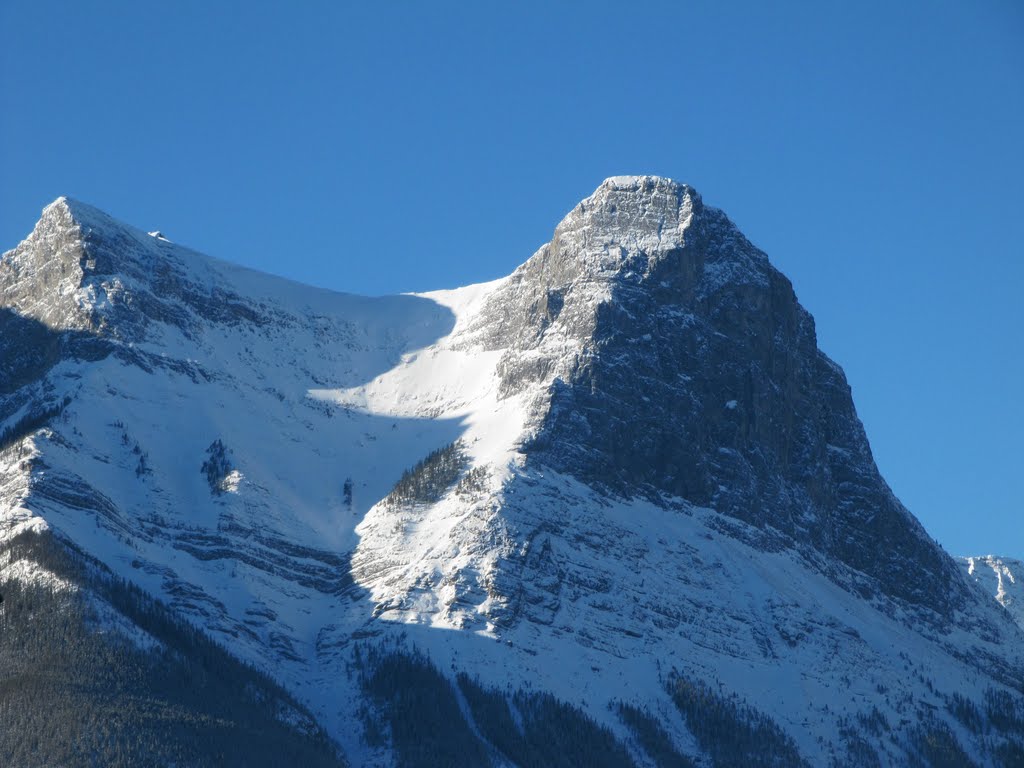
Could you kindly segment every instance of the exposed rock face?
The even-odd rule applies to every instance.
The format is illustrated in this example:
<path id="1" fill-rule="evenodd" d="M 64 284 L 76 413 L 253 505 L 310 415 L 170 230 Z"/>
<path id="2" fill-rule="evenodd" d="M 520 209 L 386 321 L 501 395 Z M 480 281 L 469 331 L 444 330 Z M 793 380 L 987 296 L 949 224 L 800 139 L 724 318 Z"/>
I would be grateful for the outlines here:
<path id="1" fill-rule="evenodd" d="M 73 216 L 69 200 L 60 198 L 45 209 L 33 233 L 0 261 L 0 301 L 4 307 L 22 317 L 31 318 L 52 329 L 83 330 L 91 327 L 90 317 L 77 300 L 76 292 L 81 285 L 89 265 L 80 236 L 81 230 L 79 222 Z"/>
<path id="2" fill-rule="evenodd" d="M 42 218 L 31 235 L 0 262 L 0 304 L 53 329 L 86 331 L 123 341 L 139 342 L 153 322 L 171 326 L 187 335 L 197 330 L 200 321 L 266 323 L 270 319 L 224 287 L 211 268 L 197 272 L 183 261 L 183 249 L 173 248 L 163 237 L 151 236 L 122 226 L 101 211 L 68 198 L 60 198 L 44 210 Z"/>
<path id="3" fill-rule="evenodd" d="M 842 370 L 817 348 L 813 318 L 799 304 L 790 283 L 720 210 L 708 207 L 691 187 L 655 177 L 611 178 L 560 222 L 552 239 L 493 295 L 482 318 L 491 345 L 511 347 L 501 363 L 502 386 L 509 393 L 543 382 L 549 402 L 537 402 L 536 432 L 526 451 L 531 460 L 619 494 L 682 498 L 776 533 L 775 543 L 796 547 L 841 582 L 867 595 L 878 590 L 949 617 L 964 599 L 953 564 L 893 495 L 879 474 Z"/>

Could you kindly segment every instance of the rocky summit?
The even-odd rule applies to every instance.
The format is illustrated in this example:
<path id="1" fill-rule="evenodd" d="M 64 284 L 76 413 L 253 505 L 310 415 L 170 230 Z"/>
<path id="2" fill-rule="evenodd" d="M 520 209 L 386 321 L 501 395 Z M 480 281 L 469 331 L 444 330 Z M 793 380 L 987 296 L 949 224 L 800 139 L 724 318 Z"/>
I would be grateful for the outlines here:
<path id="1" fill-rule="evenodd" d="M 368 298 L 308 287 L 207 257 L 64 197 L 51 204 L 27 239 L 0 258 L 0 716 L 2 749 L 20 765 L 167 764 L 565 766 L 1024 765 L 1024 637 L 1016 591 L 1019 563 L 991 558 L 953 559 L 931 538 L 880 477 L 842 369 L 818 348 L 813 322 L 790 283 L 727 217 L 689 186 L 656 176 L 611 177 L 560 221 L 551 239 L 510 276 L 485 284 L 423 294 Z"/>

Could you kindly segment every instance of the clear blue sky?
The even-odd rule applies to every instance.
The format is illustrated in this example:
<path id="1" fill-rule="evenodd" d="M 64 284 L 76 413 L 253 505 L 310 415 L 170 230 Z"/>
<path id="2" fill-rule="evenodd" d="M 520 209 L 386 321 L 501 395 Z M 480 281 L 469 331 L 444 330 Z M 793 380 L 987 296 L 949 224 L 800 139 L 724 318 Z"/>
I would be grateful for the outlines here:
<path id="1" fill-rule="evenodd" d="M 34 2 L 2 0 L 0 18 L 0 248 L 12 247 L 29 231 L 43 205 L 64 193 L 211 254 L 325 287 L 373 294 L 454 286 L 506 275 L 546 240 L 562 215 L 610 174 L 654 173 L 686 181 L 729 214 L 792 280 L 803 303 L 817 317 L 821 347 L 845 367 L 881 469 L 898 495 L 950 552 L 1024 555 L 1024 28 L 1024 5 L 1016 0 L 882 3 L 492 3 Z"/>

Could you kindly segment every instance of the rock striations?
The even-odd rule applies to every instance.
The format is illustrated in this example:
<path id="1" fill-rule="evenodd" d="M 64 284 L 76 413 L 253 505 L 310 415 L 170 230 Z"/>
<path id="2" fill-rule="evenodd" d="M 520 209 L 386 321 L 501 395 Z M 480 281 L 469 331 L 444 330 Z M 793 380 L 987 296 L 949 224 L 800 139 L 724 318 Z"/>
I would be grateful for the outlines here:
<path id="1" fill-rule="evenodd" d="M 1024 640 L 1015 588 L 1020 564 L 986 557 L 954 562 L 896 499 L 878 472 L 842 370 L 817 347 L 814 322 L 769 259 L 691 188 L 666 178 L 611 177 L 561 221 L 549 242 L 507 278 L 458 290 L 371 299 L 310 288 L 212 259 L 63 197 L 48 207 L 30 237 L 0 258 L 0 589 L 42 589 L 53 612 L 69 611 L 77 594 L 86 638 L 73 648 L 127 647 L 138 680 L 189 723 L 242 720 L 271 700 L 297 751 L 358 765 L 760 765 L 1013 764 L 1024 759 Z M 218 715 L 158 683 L 151 654 L 190 655 L 227 652 L 246 664 L 239 702 Z M 245 741 L 208 741 L 150 728 L 143 742 L 115 729 L 107 740 L 133 757 L 213 764 Z M 83 754 L 37 746 L 15 745 L 26 762 L 88 763 Z M 115 682 L 92 698 L 138 700 L 139 691 Z M 32 659 L 0 670 L 10 680 L 33 679 Z M 30 625 L 4 601 L 0 618 L 21 632 Z M 206 645 L 192 646 L 174 621 L 198 628 Z"/>

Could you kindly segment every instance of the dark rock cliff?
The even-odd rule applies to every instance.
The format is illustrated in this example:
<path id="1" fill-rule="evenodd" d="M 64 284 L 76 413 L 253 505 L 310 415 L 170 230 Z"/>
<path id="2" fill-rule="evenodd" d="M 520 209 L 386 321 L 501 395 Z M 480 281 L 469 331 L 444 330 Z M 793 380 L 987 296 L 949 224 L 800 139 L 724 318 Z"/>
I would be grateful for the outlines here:
<path id="1" fill-rule="evenodd" d="M 549 381 L 548 400 L 536 404 L 537 428 L 527 449 L 531 462 L 568 473 L 615 494 L 681 498 L 766 530 L 764 545 L 794 547 L 840 583 L 866 596 L 881 592 L 949 618 L 966 597 L 954 564 L 895 497 L 879 474 L 842 369 L 817 348 L 814 320 L 798 302 L 791 284 L 720 210 L 705 206 L 693 188 L 654 176 L 611 178 L 560 222 L 553 237 L 493 298 L 485 315 L 493 347 L 517 340 L 503 361 L 503 386 L 509 394 L 535 382 Z"/>

